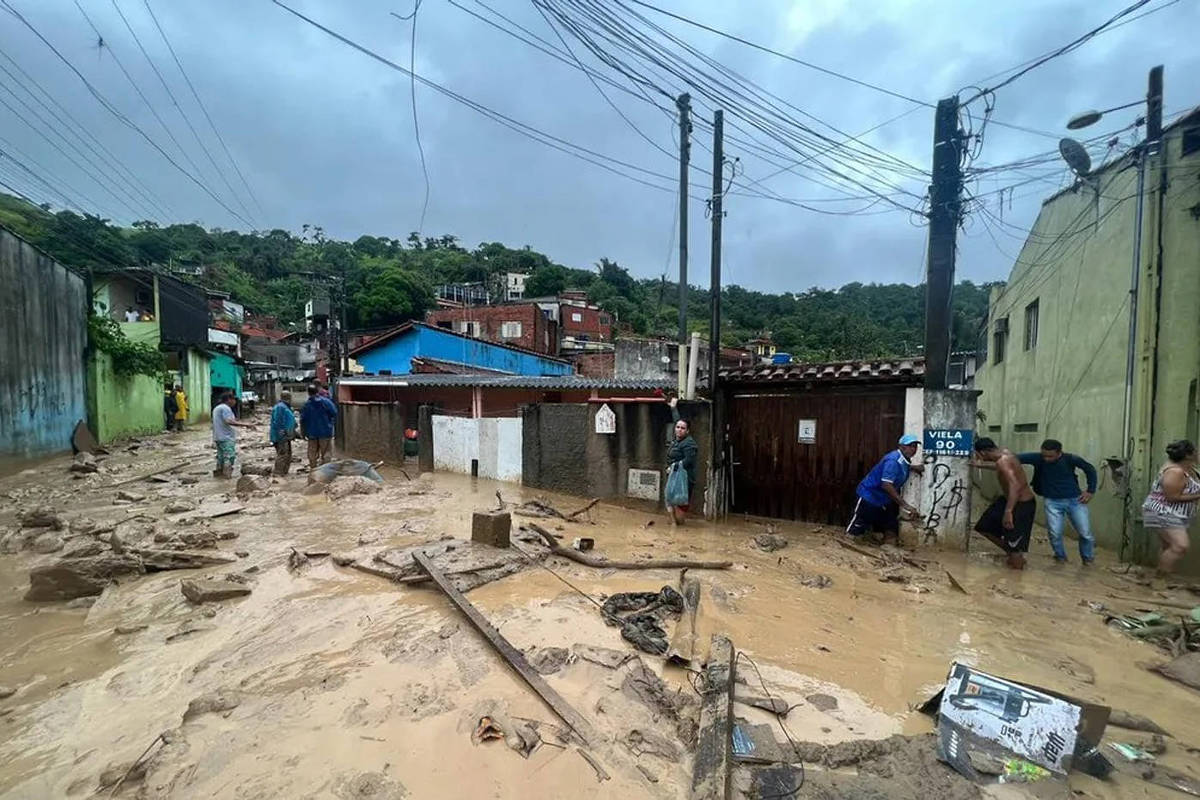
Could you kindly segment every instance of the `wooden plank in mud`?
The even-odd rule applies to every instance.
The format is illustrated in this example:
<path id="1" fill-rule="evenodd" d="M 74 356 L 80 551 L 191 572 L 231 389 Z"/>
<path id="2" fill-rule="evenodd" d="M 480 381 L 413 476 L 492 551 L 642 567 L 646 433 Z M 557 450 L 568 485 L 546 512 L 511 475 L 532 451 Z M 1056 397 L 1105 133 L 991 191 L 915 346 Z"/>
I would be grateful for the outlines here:
<path id="1" fill-rule="evenodd" d="M 712 638 L 709 657 L 703 671 L 703 685 L 700 724 L 693 768 L 691 800 L 731 800 L 732 739 L 732 712 L 734 677 L 733 648 L 729 638 L 715 633 Z"/>
<path id="2" fill-rule="evenodd" d="M 667 661 L 677 665 L 690 665 L 694 655 L 696 644 L 696 621 L 700 599 L 700 584 L 698 579 L 687 577 L 685 571 L 681 575 L 680 582 L 681 594 L 684 601 L 684 608 L 676 627 L 667 655 Z"/>
<path id="3" fill-rule="evenodd" d="M 595 740 L 590 724 L 546 682 L 524 657 L 451 582 L 449 578 L 423 553 L 418 550 L 413 553 L 413 559 L 437 586 L 466 617 L 521 677 L 574 732 L 586 744 Z"/>

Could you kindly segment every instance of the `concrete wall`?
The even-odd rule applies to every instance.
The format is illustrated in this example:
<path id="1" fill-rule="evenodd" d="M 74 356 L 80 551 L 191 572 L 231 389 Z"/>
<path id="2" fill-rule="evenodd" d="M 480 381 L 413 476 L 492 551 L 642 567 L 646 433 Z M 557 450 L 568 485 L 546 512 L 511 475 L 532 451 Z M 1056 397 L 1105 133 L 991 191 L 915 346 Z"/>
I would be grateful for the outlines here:
<path id="1" fill-rule="evenodd" d="M 471 418 L 435 415 L 431 418 L 432 430 L 433 462 L 435 470 L 472 474 L 472 463 L 477 462 L 478 477 L 514 482 L 522 481 L 522 418 Z"/>
<path id="2" fill-rule="evenodd" d="M 668 350 L 668 343 L 664 341 L 627 338 L 620 338 L 614 343 L 615 351 L 615 360 L 614 375 L 618 378 L 661 380 L 674 378 L 675 374 Z"/>
<path id="3" fill-rule="evenodd" d="M 87 292 L 84 280 L 16 236 L 0 228 L 0 457 L 33 457 L 70 449 L 70 437 L 75 424 L 86 417 L 85 386 L 85 364 Z"/>
<path id="4" fill-rule="evenodd" d="M 628 492 L 628 469 L 656 470 L 665 474 L 668 441 L 674 429 L 669 407 L 662 403 L 610 403 L 616 417 L 616 432 L 612 434 L 595 433 L 595 416 L 600 407 L 598 403 L 575 404 L 537 404 L 524 409 L 523 483 L 528 486 L 592 497 L 626 496 Z M 698 509 L 702 506 L 708 471 L 710 410 L 707 403 L 681 403 L 681 416 L 689 420 L 699 451 L 696 468 L 697 484 L 692 498 L 693 506 Z"/>
<path id="5" fill-rule="evenodd" d="M 88 399 L 87 404 L 89 426 L 99 442 L 104 443 L 123 437 L 161 432 L 165 425 L 163 409 L 164 391 L 159 379 L 144 375 L 126 377 L 118 376 L 113 372 L 111 359 L 107 354 L 97 351 L 92 354 L 87 366 Z"/>
<path id="6" fill-rule="evenodd" d="M 924 466 L 924 474 L 909 482 L 919 485 L 918 507 L 922 515 L 922 543 L 963 543 L 973 523 L 970 456 L 939 455 L 923 449 L 919 455 Z M 922 431 L 913 433 L 923 438 L 924 429 L 946 429 L 973 430 L 976 425 L 976 392 L 968 390 L 925 390 L 921 391 L 924 417 Z M 906 406 L 906 425 L 910 412 Z"/>
<path id="7" fill-rule="evenodd" d="M 1100 173 L 1096 185 L 1066 191 L 1046 201 L 1005 287 L 993 291 L 990 303 L 987 358 L 980 360 L 974 386 L 981 391 L 979 432 L 1016 451 L 1036 450 L 1044 438 L 1055 438 L 1100 469 L 1107 458 L 1121 458 L 1127 448 L 1122 436 L 1129 315 L 1129 292 L 1136 206 L 1136 172 L 1126 160 Z M 1200 313 L 1200 227 L 1189 210 L 1200 201 L 1200 152 L 1182 158 L 1179 127 L 1167 133 L 1162 156 L 1152 158 L 1147 169 L 1134 402 L 1131 432 L 1134 449 L 1129 506 L 1136 512 L 1171 439 L 1197 436 L 1200 417 Z M 1102 473 L 1100 491 L 1090 505 L 1093 531 L 1102 547 L 1121 550 L 1125 491 L 1110 475 Z M 1025 349 L 1025 308 L 1038 301 L 1038 334 L 1035 346 Z M 1009 332 L 1004 360 L 996 362 L 994 334 L 1001 319 L 1008 319 Z M 1143 560 L 1157 555 L 1157 543 L 1144 541 L 1135 526 L 1131 534 Z M 1193 548 L 1183 569 L 1200 572 L 1200 548 Z M 1165 158 L 1167 183 L 1159 183 Z M 985 477 L 985 491 L 995 490 Z"/>
<path id="8" fill-rule="evenodd" d="M 404 431 L 406 427 L 407 411 L 404 405 L 397 403 L 367 403 L 340 401 L 336 438 L 339 452 L 350 458 L 372 461 L 382 460 L 389 463 L 402 463 L 404 459 Z"/>

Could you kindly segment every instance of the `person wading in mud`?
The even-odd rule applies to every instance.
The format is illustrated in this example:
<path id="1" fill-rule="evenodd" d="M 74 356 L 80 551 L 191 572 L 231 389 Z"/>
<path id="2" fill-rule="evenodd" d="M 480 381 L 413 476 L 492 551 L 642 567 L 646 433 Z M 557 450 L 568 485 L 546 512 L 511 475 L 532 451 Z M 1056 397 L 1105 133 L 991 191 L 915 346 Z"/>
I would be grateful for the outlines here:
<path id="1" fill-rule="evenodd" d="M 290 392 L 285 391 L 280 394 L 280 400 L 272 409 L 270 424 L 270 440 L 276 451 L 273 473 L 279 477 L 288 474 L 292 460 L 292 442 L 296 434 L 296 419 L 290 404 L 292 396 Z"/>
<path id="2" fill-rule="evenodd" d="M 335 424 L 337 416 L 337 409 L 329 398 L 319 394 L 319 386 L 314 383 L 308 387 L 308 399 L 301 411 L 301 427 L 303 436 L 307 439 L 307 454 L 310 470 L 330 461 Z"/>
<path id="3" fill-rule="evenodd" d="M 1021 464 L 1034 466 L 1031 488 L 1035 493 L 1042 496 L 1050 542 L 1056 563 L 1066 563 L 1068 559 L 1063 543 L 1065 518 L 1069 518 L 1079 538 L 1079 553 L 1084 566 L 1094 562 L 1095 547 L 1087 505 L 1097 489 L 1098 476 L 1094 466 L 1084 459 L 1072 453 L 1064 453 L 1062 443 L 1054 439 L 1046 439 L 1038 452 L 1023 452 L 1017 456 Z M 1083 471 L 1087 484 L 1087 490 L 1080 492 L 1076 469 Z M 994 469 L 993 463 L 975 461 L 972 465 L 986 469 Z"/>
<path id="4" fill-rule="evenodd" d="M 1176 564 L 1187 552 L 1189 545 L 1188 526 L 1195 515 L 1200 495 L 1200 476 L 1196 472 L 1197 452 L 1195 445 L 1187 440 L 1178 440 L 1166 446 L 1168 461 L 1161 467 L 1150 492 L 1142 506 L 1144 527 L 1149 531 L 1157 531 L 1163 547 L 1158 562 L 1158 581 L 1173 570 Z"/>
<path id="5" fill-rule="evenodd" d="M 232 408 L 236 401 L 232 393 L 228 392 L 221 396 L 221 401 L 212 413 L 213 438 L 216 448 L 216 468 L 213 473 L 215 477 L 231 478 L 236 455 L 236 436 L 235 427 L 252 428 L 252 424 L 237 421 Z"/>
<path id="6" fill-rule="evenodd" d="M 910 519 L 920 519 L 919 511 L 902 499 L 901 493 L 911 471 L 923 473 L 923 465 L 912 465 L 911 460 L 917 452 L 919 441 L 916 436 L 905 434 L 898 440 L 898 448 L 885 455 L 860 482 L 856 490 L 857 500 L 845 533 L 856 537 L 871 531 L 882 534 L 885 543 L 890 539 L 897 541 L 899 536 L 899 515 L 901 510 L 907 512 Z"/>
<path id="7" fill-rule="evenodd" d="M 695 485 L 695 465 L 698 447 L 690 432 L 690 423 L 686 420 L 682 419 L 677 408 L 678 398 L 673 397 L 668 400 L 674 422 L 673 434 L 670 440 L 667 458 L 669 466 L 673 468 L 677 465 L 687 473 L 689 502 L 668 508 L 673 524 L 683 525 L 690 507 L 690 497 Z"/>
<path id="8" fill-rule="evenodd" d="M 1024 569 L 1031 536 L 1036 506 L 1034 496 L 1018 457 L 1006 448 L 1000 448 L 991 438 L 983 437 L 975 440 L 974 449 L 978 459 L 993 465 L 1004 493 L 1001 497 L 996 498 L 980 517 L 974 529 L 1006 552 L 1008 566 L 1013 569 Z"/>

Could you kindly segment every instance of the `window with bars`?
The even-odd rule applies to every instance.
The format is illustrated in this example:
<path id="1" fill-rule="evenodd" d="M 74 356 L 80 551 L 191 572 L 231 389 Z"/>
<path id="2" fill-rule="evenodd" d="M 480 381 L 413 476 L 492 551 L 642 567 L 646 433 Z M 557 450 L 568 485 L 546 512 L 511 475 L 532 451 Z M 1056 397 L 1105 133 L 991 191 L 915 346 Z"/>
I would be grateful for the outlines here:
<path id="1" fill-rule="evenodd" d="M 522 334 L 522 323 L 519 321 L 503 321 L 501 324 L 501 337 L 507 339 L 520 338 Z"/>

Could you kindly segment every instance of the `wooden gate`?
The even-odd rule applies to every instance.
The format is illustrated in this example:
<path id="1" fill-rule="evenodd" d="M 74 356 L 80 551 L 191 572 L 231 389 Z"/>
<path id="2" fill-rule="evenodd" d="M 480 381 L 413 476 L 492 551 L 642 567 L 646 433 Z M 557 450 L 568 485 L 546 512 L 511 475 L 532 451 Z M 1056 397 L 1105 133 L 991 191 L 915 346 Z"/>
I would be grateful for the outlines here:
<path id="1" fill-rule="evenodd" d="M 905 396 L 904 387 L 838 387 L 729 391 L 728 415 L 732 450 L 734 491 L 731 506 L 733 511 L 755 515 L 845 526 L 853 505 L 856 486 L 869 469 L 888 451 L 895 448 L 903 432 Z M 799 441 L 801 420 L 815 421 L 815 435 L 811 443 Z"/>

